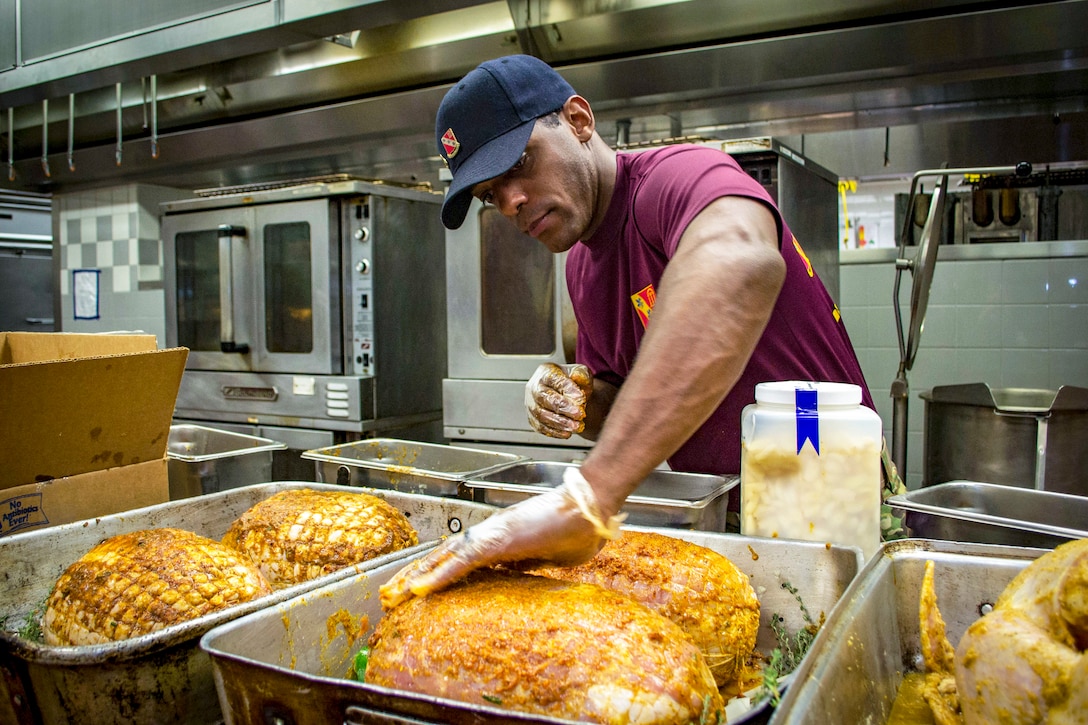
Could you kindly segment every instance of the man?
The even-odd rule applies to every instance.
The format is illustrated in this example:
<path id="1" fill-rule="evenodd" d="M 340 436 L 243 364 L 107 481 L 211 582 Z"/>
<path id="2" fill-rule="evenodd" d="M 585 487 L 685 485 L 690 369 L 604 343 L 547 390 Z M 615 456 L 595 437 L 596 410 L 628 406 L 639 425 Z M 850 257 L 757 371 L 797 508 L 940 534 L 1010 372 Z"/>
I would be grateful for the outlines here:
<path id="1" fill-rule="evenodd" d="M 711 148 L 681 145 L 619 155 L 597 134 L 591 105 L 548 65 L 530 56 L 510 56 L 481 64 L 448 92 L 439 109 L 436 126 L 439 148 L 453 175 L 441 215 L 447 228 L 460 227 L 473 196 L 493 206 L 554 253 L 567 252 L 567 282 L 579 326 L 576 366 L 542 366 L 526 386 L 526 403 L 534 429 L 561 438 L 579 432 L 597 442 L 579 468 L 569 470 L 562 486 L 510 508 L 449 541 L 425 559 L 401 572 L 382 592 L 387 605 L 441 587 L 477 567 L 494 563 L 544 561 L 570 565 L 589 559 L 615 531 L 622 502 L 652 470 L 666 460 L 674 470 L 731 474 L 740 471 L 740 416 L 760 381 L 797 379 L 847 382 L 860 385 L 866 406 L 872 402 L 859 365 L 834 304 L 768 194 L 727 155 Z"/>

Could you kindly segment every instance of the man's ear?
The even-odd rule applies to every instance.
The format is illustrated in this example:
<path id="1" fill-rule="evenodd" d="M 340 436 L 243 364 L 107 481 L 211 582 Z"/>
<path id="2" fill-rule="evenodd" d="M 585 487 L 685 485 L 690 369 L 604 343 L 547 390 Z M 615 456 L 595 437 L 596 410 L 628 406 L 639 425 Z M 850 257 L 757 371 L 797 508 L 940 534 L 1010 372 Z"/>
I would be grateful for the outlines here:
<path id="1" fill-rule="evenodd" d="M 568 99 L 563 109 L 564 115 L 566 119 L 579 141 L 583 143 L 589 141 L 595 131 L 595 120 L 589 102 L 581 96 L 575 95 Z"/>

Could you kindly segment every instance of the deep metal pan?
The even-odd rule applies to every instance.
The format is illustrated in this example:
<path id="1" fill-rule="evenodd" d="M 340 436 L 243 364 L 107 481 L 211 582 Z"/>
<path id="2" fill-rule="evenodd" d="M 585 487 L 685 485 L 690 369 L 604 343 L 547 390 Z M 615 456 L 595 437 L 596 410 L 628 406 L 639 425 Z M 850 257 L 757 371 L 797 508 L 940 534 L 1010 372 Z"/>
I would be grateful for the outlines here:
<path id="1" fill-rule="evenodd" d="M 0 539 L 0 561 L 4 572 L 0 580 L 0 695 L 0 722 L 31 723 L 190 723 L 204 725 L 221 719 L 208 657 L 198 648 L 199 637 L 216 625 L 288 599 L 332 581 L 430 549 L 441 538 L 487 518 L 495 509 L 478 503 L 374 489 L 347 489 L 382 497 L 404 512 L 418 532 L 420 545 L 284 589 L 258 600 L 126 641 L 94 646 L 52 647 L 20 636 L 17 631 L 28 619 L 28 614 L 45 600 L 61 573 L 95 544 L 111 536 L 140 529 L 169 526 L 220 539 L 237 516 L 255 504 L 280 491 L 297 488 L 343 491 L 345 487 L 309 482 L 275 482 L 248 486 Z"/>
<path id="2" fill-rule="evenodd" d="M 986 611 L 1012 579 L 1032 561 L 1047 551 L 1043 549 L 910 539 L 885 544 L 881 552 L 871 559 L 843 596 L 842 605 L 831 614 L 796 673 L 794 681 L 771 719 L 772 725 L 823 725 L 827 723 L 886 723 L 905 673 L 923 671 L 919 619 L 919 598 L 926 560 L 934 560 L 934 585 L 950 643 L 955 646 L 966 629 Z"/>
<path id="3" fill-rule="evenodd" d="M 622 510 L 627 516 L 626 523 L 642 526 L 698 529 L 706 531 L 725 532 L 729 490 L 739 485 L 739 475 L 724 476 L 660 470 L 653 470 L 625 500 Z M 503 467 L 495 471 L 470 478 L 463 484 L 473 501 L 501 506 L 508 506 L 560 485 L 565 471 L 579 464 L 549 461 L 525 461 Z"/>
<path id="4" fill-rule="evenodd" d="M 332 722 L 358 722 L 358 712 L 377 712 L 400 717 L 389 722 L 488 723 L 555 723 L 559 720 L 388 689 L 346 679 L 354 655 L 365 643 L 382 615 L 377 591 L 401 566 L 393 563 L 329 584 L 305 595 L 218 626 L 201 638 L 201 647 L 212 656 L 217 688 L 228 725 L 260 725 L 273 721 L 288 725 L 321 725 Z M 792 594 L 780 585 L 786 580 L 798 590 L 812 615 L 830 614 L 863 563 L 857 548 L 676 529 L 656 528 L 650 530 L 691 541 L 723 553 L 750 576 L 762 604 L 757 649 L 767 653 L 778 644 L 769 622 L 776 614 L 784 618 L 786 627 L 792 632 L 804 627 L 804 619 Z M 762 722 L 769 714 L 769 705 L 761 705 L 733 722 Z"/>
<path id="5" fill-rule="evenodd" d="M 1077 496 L 1003 485 L 965 481 L 954 481 L 920 489 L 889 499 L 889 505 L 904 510 L 906 523 L 915 538 L 938 539 L 953 541 L 1048 548 L 1053 548 L 1066 541 L 1088 537 L 1088 497 Z"/>
<path id="6" fill-rule="evenodd" d="M 303 452 L 302 458 L 316 461 L 316 470 L 319 480 L 337 484 L 382 488 L 436 496 L 469 498 L 460 490 L 464 481 L 527 460 L 524 456 L 495 451 L 390 438 L 372 438 Z"/>
<path id="7" fill-rule="evenodd" d="M 175 424 L 170 427 L 167 447 L 170 499 L 175 500 L 271 481 L 275 451 L 287 449 L 287 445 L 270 439 L 192 424 Z"/>

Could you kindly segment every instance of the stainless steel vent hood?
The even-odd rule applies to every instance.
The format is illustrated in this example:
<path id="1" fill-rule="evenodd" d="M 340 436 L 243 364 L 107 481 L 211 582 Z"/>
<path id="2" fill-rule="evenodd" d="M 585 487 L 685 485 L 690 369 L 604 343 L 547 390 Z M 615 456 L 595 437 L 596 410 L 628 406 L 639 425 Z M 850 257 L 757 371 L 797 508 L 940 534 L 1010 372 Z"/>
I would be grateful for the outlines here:
<path id="1" fill-rule="evenodd" d="M 407 181 L 438 181 L 432 134 L 434 111 L 447 86 L 485 58 L 525 51 L 551 62 L 594 104 L 603 136 L 613 138 L 619 120 L 631 142 L 685 133 L 727 138 L 997 118 L 1075 116 L 1088 110 L 1088 0 L 1027 2 L 788 0 L 511 0 L 504 2 L 397 0 L 182 0 L 172 19 L 150 28 L 97 27 L 99 41 L 73 37 L 74 46 L 31 60 L 0 49 L 0 131 L 0 187 L 37 191 L 72 190 L 139 181 L 194 188 L 337 172 Z M 18 28 L 15 0 L 0 0 L 5 28 Z M 62 0 L 45 0 L 42 6 L 72 7 Z"/>

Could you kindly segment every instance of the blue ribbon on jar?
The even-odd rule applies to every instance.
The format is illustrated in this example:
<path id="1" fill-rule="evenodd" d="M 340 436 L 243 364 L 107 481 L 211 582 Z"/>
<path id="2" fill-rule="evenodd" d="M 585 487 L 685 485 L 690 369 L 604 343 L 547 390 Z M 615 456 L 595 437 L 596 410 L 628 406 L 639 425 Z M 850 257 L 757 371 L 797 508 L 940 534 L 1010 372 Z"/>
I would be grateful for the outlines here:
<path id="1" fill-rule="evenodd" d="M 797 454 L 801 451 L 806 441 L 811 442 L 815 452 L 819 456 L 819 428 L 817 390 L 813 389 L 806 389 L 796 388 L 795 393 L 795 409 Z"/>

